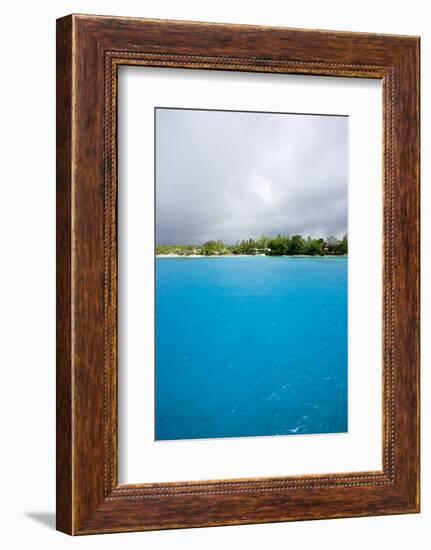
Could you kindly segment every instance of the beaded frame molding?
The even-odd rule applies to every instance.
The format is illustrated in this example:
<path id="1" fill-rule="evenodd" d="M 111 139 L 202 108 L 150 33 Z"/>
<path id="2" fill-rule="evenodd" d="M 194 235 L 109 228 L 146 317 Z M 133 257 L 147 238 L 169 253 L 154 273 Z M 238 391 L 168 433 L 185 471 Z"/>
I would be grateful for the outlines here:
<path id="1" fill-rule="evenodd" d="M 406 513 L 419 512 L 419 38 L 415 37 L 124 18 L 83 15 L 71 15 L 57 20 L 57 529 L 69 534 L 80 534 Z M 382 272 L 383 300 L 383 410 L 382 471 L 266 478 L 127 485 L 118 483 L 117 382 L 117 66 L 126 65 L 313 75 L 382 79 L 383 89 L 383 238 L 384 248 Z"/>

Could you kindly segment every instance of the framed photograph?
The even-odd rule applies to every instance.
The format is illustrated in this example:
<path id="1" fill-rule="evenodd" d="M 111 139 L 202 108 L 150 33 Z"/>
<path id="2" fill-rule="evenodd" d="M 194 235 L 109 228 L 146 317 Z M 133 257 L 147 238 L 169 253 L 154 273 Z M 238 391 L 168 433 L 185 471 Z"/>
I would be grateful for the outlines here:
<path id="1" fill-rule="evenodd" d="M 77 15 L 57 20 L 57 529 L 71 535 L 419 512 L 419 37 Z"/>

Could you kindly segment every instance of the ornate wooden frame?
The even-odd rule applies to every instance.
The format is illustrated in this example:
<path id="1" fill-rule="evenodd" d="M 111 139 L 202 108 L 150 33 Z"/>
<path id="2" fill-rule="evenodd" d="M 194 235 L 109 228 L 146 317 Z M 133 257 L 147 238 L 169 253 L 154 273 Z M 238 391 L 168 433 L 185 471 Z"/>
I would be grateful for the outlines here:
<path id="1" fill-rule="evenodd" d="M 125 18 L 72 15 L 57 20 L 57 529 L 70 534 L 80 534 L 403 513 L 419 512 L 419 38 L 413 37 Z M 383 374 L 383 471 L 337 474 L 198 482 L 119 485 L 117 478 L 117 344 L 116 155 L 116 114 L 117 67 L 124 64 L 134 65 L 377 78 L 383 81 L 384 121 L 384 159 Z"/>

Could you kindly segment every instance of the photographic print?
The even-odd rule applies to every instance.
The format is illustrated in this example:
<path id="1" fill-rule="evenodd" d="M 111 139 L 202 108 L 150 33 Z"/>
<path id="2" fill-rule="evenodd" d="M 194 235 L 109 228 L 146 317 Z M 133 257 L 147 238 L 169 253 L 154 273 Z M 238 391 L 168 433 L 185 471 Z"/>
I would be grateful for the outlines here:
<path id="1" fill-rule="evenodd" d="M 420 37 L 393 35 L 72 14 L 57 20 L 56 321 L 57 331 L 56 370 L 56 530 L 77 535 L 416 513 L 420 511 L 420 104 Z"/>
<path id="2" fill-rule="evenodd" d="M 155 108 L 156 280 L 155 440 L 174 440 L 340 433 L 348 431 L 348 116 L 337 115 L 159 108 Z"/>

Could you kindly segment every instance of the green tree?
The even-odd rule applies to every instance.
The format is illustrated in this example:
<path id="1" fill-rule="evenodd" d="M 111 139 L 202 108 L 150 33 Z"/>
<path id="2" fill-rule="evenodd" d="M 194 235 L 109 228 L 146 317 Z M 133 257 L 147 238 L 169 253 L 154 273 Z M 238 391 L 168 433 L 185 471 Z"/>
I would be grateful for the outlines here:
<path id="1" fill-rule="evenodd" d="M 220 240 L 214 241 L 216 240 L 212 240 L 205 242 L 202 246 L 202 253 L 206 255 L 210 255 L 215 253 L 218 254 L 226 253 L 227 251 L 226 245 L 221 241 Z"/>
<path id="2" fill-rule="evenodd" d="M 294 235 L 291 237 L 289 249 L 289 254 L 294 255 L 299 255 L 304 253 L 305 249 L 305 242 L 303 238 L 299 235 Z"/>
<path id="3" fill-rule="evenodd" d="M 337 253 L 341 255 L 344 255 L 348 253 L 348 240 L 347 233 L 343 238 L 341 242 L 338 244 L 337 249 Z"/>
<path id="4" fill-rule="evenodd" d="M 260 249 L 264 249 L 268 247 L 269 239 L 267 236 L 263 235 L 260 236 L 260 237 L 256 239 L 255 243 L 257 248 Z"/>
<path id="5" fill-rule="evenodd" d="M 289 254 L 290 248 L 290 238 L 279 234 L 276 238 L 271 239 L 268 244 L 268 248 L 270 248 L 270 255 L 285 255 Z"/>

